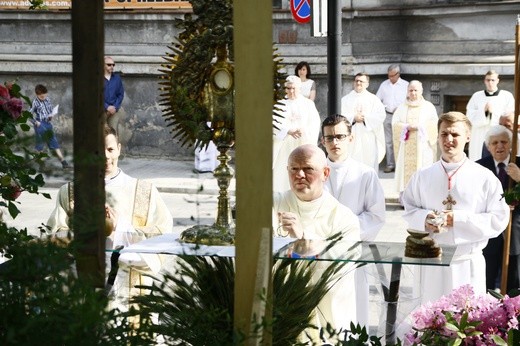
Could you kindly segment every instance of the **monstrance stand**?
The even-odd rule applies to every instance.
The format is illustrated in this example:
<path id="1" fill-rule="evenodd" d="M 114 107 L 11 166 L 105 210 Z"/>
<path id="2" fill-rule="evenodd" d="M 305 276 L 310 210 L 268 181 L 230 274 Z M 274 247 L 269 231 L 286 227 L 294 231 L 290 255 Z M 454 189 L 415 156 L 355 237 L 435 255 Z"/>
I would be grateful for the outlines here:
<path id="1" fill-rule="evenodd" d="M 230 202 L 228 190 L 234 171 L 228 164 L 230 157 L 227 153 L 234 143 L 233 73 L 233 67 L 227 60 L 227 49 L 224 45 L 217 48 L 217 49 L 217 59 L 210 74 L 208 83 L 205 88 L 205 101 L 212 119 L 212 128 L 214 129 L 213 140 L 220 154 L 217 158 L 220 163 L 214 172 L 219 188 L 218 207 L 216 221 L 213 225 L 196 225 L 182 232 L 180 237 L 181 241 L 190 243 L 220 245 L 234 244 L 235 226 L 231 214 Z"/>

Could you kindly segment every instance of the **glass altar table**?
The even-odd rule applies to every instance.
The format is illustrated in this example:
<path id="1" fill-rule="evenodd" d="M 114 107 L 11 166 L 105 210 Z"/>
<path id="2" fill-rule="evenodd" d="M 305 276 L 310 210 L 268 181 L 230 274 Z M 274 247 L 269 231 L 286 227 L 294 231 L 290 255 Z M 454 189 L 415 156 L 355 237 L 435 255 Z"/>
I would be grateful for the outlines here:
<path id="1" fill-rule="evenodd" d="M 405 248 L 405 243 L 381 242 L 352 242 L 328 240 L 305 240 L 290 238 L 273 238 L 273 255 L 275 259 L 318 261 L 338 261 L 365 264 L 374 263 L 380 277 L 387 277 L 382 265 L 387 264 L 391 266 L 390 276 L 389 280 L 381 280 L 384 301 L 389 304 L 386 315 L 386 323 L 385 338 L 387 344 L 395 344 L 396 340 L 395 329 L 402 265 L 414 265 L 449 266 L 456 250 L 456 246 L 442 246 L 442 256 L 435 258 L 413 258 L 404 256 Z M 121 254 L 130 253 L 176 255 L 211 256 L 235 257 L 235 246 L 213 246 L 182 243 L 178 241 L 178 234 L 166 234 L 144 240 L 129 246 L 121 250 Z M 385 282 L 389 282 L 388 286 Z"/>

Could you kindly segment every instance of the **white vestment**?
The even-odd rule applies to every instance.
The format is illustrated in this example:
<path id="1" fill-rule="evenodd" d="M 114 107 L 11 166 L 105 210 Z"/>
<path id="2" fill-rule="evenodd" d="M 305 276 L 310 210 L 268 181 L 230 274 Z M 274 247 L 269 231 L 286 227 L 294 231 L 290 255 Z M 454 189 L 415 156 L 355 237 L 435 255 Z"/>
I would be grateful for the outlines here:
<path id="1" fill-rule="evenodd" d="M 495 92 L 494 96 L 486 96 L 485 91 L 479 91 L 473 94 L 467 105 L 467 112 L 466 114 L 472 125 L 471 136 L 469 146 L 469 158 L 474 161 L 479 160 L 482 156 L 482 150 L 485 140 L 485 136 L 488 130 L 494 125 L 498 125 L 500 116 L 510 112 L 514 112 L 514 103 L 515 103 L 513 95 L 508 91 L 499 89 L 498 96 Z M 492 110 L 492 114 L 486 118 L 485 107 L 488 102 L 491 104 Z"/>
<path id="2" fill-rule="evenodd" d="M 384 191 L 377 174 L 371 167 L 350 158 L 342 162 L 333 162 L 327 159 L 327 163 L 330 168 L 330 174 L 324 186 L 327 191 L 341 203 L 349 208 L 359 219 L 361 234 L 361 240 L 366 241 L 374 241 L 379 231 L 385 223 L 385 213 L 386 209 L 385 202 Z"/>
<path id="3" fill-rule="evenodd" d="M 275 123 L 279 130 L 275 130 L 273 146 L 273 191 L 283 192 L 290 189 L 287 169 L 288 159 L 291 152 L 300 145 L 307 144 L 317 145 L 320 128 L 320 116 L 313 101 L 300 95 L 295 100 L 283 99 L 280 113 L 284 118 L 275 117 Z M 301 137 L 297 139 L 288 134 L 288 130 L 295 130 L 300 129 L 303 133 Z"/>
<path id="4" fill-rule="evenodd" d="M 152 186 L 150 193 L 149 204 L 145 218 L 140 215 L 136 215 L 136 198 L 141 199 L 146 197 L 136 195 L 137 179 L 131 177 L 120 171 L 118 175 L 111 179 L 105 179 L 106 203 L 115 210 L 118 216 L 117 224 L 116 228 L 107 240 L 107 245 L 115 247 L 121 245 L 126 246 L 137 241 L 144 239 L 145 236 L 151 236 L 172 232 L 173 222 L 172 216 L 156 188 Z M 59 190 L 55 208 L 48 220 L 47 224 L 50 228 L 50 233 L 54 234 L 58 232 L 62 234 L 70 229 L 69 219 L 73 211 L 73 206 L 70 205 L 69 188 L 69 184 L 65 184 Z"/>
<path id="5" fill-rule="evenodd" d="M 446 210 L 444 202 L 448 194 L 448 179 L 443 164 L 450 176 L 459 166 L 459 170 L 451 178 L 451 195 L 456 202 L 453 208 L 453 227 L 449 227 L 447 232 L 430 235 L 441 245 L 456 245 L 457 249 L 454 257 L 449 267 L 433 266 L 416 266 L 416 274 L 415 283 L 420 286 L 423 303 L 437 300 L 443 295 L 449 294 L 454 289 L 465 284 L 471 284 L 476 294 L 486 294 L 485 263 L 482 251 L 489 239 L 498 236 L 507 226 L 509 218 L 509 208 L 501 196 L 503 192 L 500 181 L 490 170 L 466 158 L 461 168 L 460 163 L 447 163 L 439 160 L 431 166 L 417 172 L 411 179 L 402 197 L 405 210 L 403 217 L 409 224 L 409 228 L 424 231 L 426 215 L 434 210 Z"/>
<path id="6" fill-rule="evenodd" d="M 127 246 L 153 236 L 172 232 L 173 220 L 169 210 L 159 194 L 157 188 L 149 184 L 145 189 L 138 189 L 138 180 L 127 175 L 120 170 L 118 174 L 111 179 L 105 179 L 106 204 L 115 210 L 118 216 L 116 228 L 106 240 L 106 246 L 108 250 L 121 246 Z M 158 255 L 130 254 L 121 254 L 119 260 L 122 265 L 119 271 L 114 287 L 119 299 L 124 300 L 128 298 L 128 266 L 136 266 L 145 271 L 149 268 L 156 274 L 161 268 L 161 259 Z M 71 194 L 71 185 L 65 184 L 59 190 L 56 202 L 56 206 L 46 224 L 50 227 L 49 232 L 63 238 L 70 230 L 70 218 L 73 213 L 73 208 Z M 106 254 L 107 265 L 110 263 L 110 253 Z"/>
<path id="7" fill-rule="evenodd" d="M 396 162 L 395 179 L 397 192 L 403 192 L 412 174 L 424 167 L 428 167 L 436 160 L 437 152 L 437 138 L 438 132 L 437 128 L 438 116 L 434 105 L 421 97 L 421 101 L 417 102 L 406 102 L 400 105 L 395 112 L 392 120 L 394 148 L 397 153 L 396 158 Z M 408 131 L 409 126 L 417 127 L 417 131 Z"/>
<path id="8" fill-rule="evenodd" d="M 383 124 L 386 117 L 385 107 L 377 96 L 365 90 L 360 93 L 353 90 L 341 99 L 341 114 L 347 118 L 353 124 L 352 128 L 353 140 L 349 146 L 349 157 L 364 163 L 378 171 L 380 163 L 385 155 L 385 150 L 384 129 Z M 360 112 L 365 116 L 364 122 L 359 122 L 353 123 L 355 115 Z"/>
<path id="9" fill-rule="evenodd" d="M 386 207 L 385 202 L 384 191 L 376 172 L 370 167 L 348 157 L 344 162 L 333 162 L 328 159 L 327 162 L 330 169 L 330 175 L 325 184 L 325 189 L 331 193 L 339 202 L 348 207 L 358 216 L 360 224 L 361 233 L 361 240 L 366 241 L 374 241 L 378 233 L 384 224 Z M 362 325 L 368 326 L 369 310 L 369 286 L 366 275 L 365 267 L 356 269 L 355 273 L 356 291 L 357 321 Z"/>
<path id="10" fill-rule="evenodd" d="M 218 164 L 219 163 L 217 159 L 218 153 L 219 155 L 216 145 L 211 140 L 207 147 L 202 147 L 204 148 L 196 147 L 194 154 L 194 166 L 196 170 L 204 172 L 214 171 Z"/>
<path id="11" fill-rule="evenodd" d="M 277 230 L 278 222 L 277 212 L 292 212 L 298 215 L 303 226 L 305 239 L 326 239 L 340 233 L 345 241 L 360 241 L 360 231 L 358 218 L 350 209 L 340 203 L 325 190 L 319 199 L 308 202 L 300 201 L 293 192 L 289 190 L 284 193 L 274 193 L 273 210 L 273 229 Z M 336 329 L 343 328 L 350 329 L 350 321 L 356 323 L 356 303 L 355 286 L 353 282 L 353 272 L 351 266 L 346 266 L 342 272 L 344 276 L 329 291 L 318 306 L 318 314 L 319 325 L 324 328 L 328 321 Z M 319 277 L 320 271 L 319 269 L 314 275 Z M 328 266 L 327 262 L 323 262 L 323 266 Z"/>
<path id="12" fill-rule="evenodd" d="M 310 95 L 312 90 L 316 90 L 316 86 L 315 82 L 311 79 L 307 79 L 306 81 L 302 81 L 300 89 L 301 95 L 302 95 L 307 98 L 310 98 Z"/>

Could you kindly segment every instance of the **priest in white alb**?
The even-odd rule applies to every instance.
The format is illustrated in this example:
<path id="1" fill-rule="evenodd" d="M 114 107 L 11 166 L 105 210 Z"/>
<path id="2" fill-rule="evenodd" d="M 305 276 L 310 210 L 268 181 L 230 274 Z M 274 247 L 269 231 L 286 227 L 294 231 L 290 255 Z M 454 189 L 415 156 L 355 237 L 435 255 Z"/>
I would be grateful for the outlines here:
<path id="1" fill-rule="evenodd" d="M 281 101 L 281 108 L 274 110 L 280 117 L 274 117 L 274 122 L 276 127 L 273 140 L 273 191 L 278 191 L 282 192 L 289 189 L 289 183 L 286 176 L 287 160 L 292 150 L 301 145 L 306 144 L 317 144 L 319 136 L 320 116 L 313 101 L 305 97 L 301 93 L 301 81 L 299 77 L 295 76 L 288 76 L 285 85 L 285 89 L 287 98 Z"/>
<path id="2" fill-rule="evenodd" d="M 371 167 L 378 171 L 379 164 L 385 156 L 385 146 L 384 129 L 383 124 L 386 117 L 385 107 L 378 97 L 367 90 L 369 83 L 369 76 L 364 73 L 358 73 L 355 77 L 353 90 L 341 99 L 341 114 L 347 118 L 352 125 L 353 140 L 349 147 L 350 157 Z"/>
<path id="3" fill-rule="evenodd" d="M 478 91 L 473 94 L 467 104 L 467 115 L 472 125 L 471 139 L 468 150 L 469 158 L 475 161 L 483 157 L 483 152 L 486 133 L 493 126 L 499 124 L 499 118 L 504 115 L 510 112 L 514 112 L 515 102 L 513 94 L 509 91 L 498 88 L 499 80 L 499 74 L 493 70 L 489 70 L 484 77 L 485 90 Z"/>
<path id="4" fill-rule="evenodd" d="M 285 192 L 274 194 L 273 217 L 273 227 L 275 231 L 275 236 L 285 236 L 302 239 L 326 239 L 337 234 L 341 234 L 343 240 L 355 242 L 360 240 L 360 230 L 358 218 L 349 208 L 343 205 L 322 188 L 329 175 L 330 170 L 327 166 L 324 152 L 318 146 L 309 144 L 298 147 L 290 154 L 287 167 L 291 189 Z M 328 321 L 336 329 L 342 328 L 349 329 L 351 320 L 355 323 L 356 317 L 355 289 L 353 279 L 353 273 L 351 269 L 332 288 L 317 307 L 318 326 L 324 328 Z M 353 267 L 348 266 L 342 270 L 347 271 Z"/>
<path id="5" fill-rule="evenodd" d="M 430 102 L 424 99 L 423 95 L 423 87 L 421 81 L 413 80 L 408 84 L 406 101 L 397 108 L 393 116 L 392 123 L 394 147 L 396 153 L 396 164 L 395 175 L 396 189 L 399 194 L 404 190 L 412 174 L 424 167 L 430 166 L 437 158 L 437 128 L 438 116 L 435 106 Z"/>
<path id="6" fill-rule="evenodd" d="M 386 209 L 384 191 L 376 171 L 371 167 L 352 159 L 348 155 L 348 144 L 352 141 L 351 124 L 344 116 L 337 114 L 327 117 L 322 123 L 322 143 L 328 154 L 327 163 L 330 169 L 330 174 L 325 184 L 325 189 L 342 204 L 348 207 L 358 216 L 360 224 L 362 241 L 374 241 L 385 222 L 385 213 Z M 357 320 L 361 325 L 368 326 L 369 310 L 369 287 L 366 266 L 355 270 L 356 290 L 356 300 Z"/>
<path id="7" fill-rule="evenodd" d="M 439 117 L 438 140 L 441 151 L 441 159 L 429 167 L 418 171 L 411 179 L 402 197 L 405 212 L 403 216 L 411 229 L 428 232 L 439 245 L 453 245 L 458 247 L 449 267 L 437 266 L 416 266 L 415 283 L 420 290 L 422 303 L 435 301 L 443 295 L 449 294 L 452 290 L 465 284 L 471 284 L 476 294 L 486 294 L 485 262 L 482 251 L 489 239 L 498 236 L 507 226 L 509 218 L 509 208 L 502 196 L 503 191 L 500 181 L 491 171 L 467 158 L 464 152 L 464 146 L 470 141 L 471 124 L 466 116 L 459 112 L 448 112 Z"/>
<path id="8" fill-rule="evenodd" d="M 106 248 L 109 250 L 127 246 L 153 236 L 172 232 L 173 220 L 170 212 L 160 195 L 156 187 L 144 180 L 132 178 L 123 172 L 118 166 L 118 160 L 121 150 L 121 144 L 114 129 L 106 125 L 104 130 L 106 163 L 105 168 L 106 216 L 107 229 Z M 155 273 L 159 272 L 162 265 L 160 256 L 150 254 L 142 254 L 126 253 L 119 256 L 120 268 L 116 277 L 108 277 L 107 290 L 111 290 L 115 294 L 120 308 L 125 308 L 129 295 L 137 294 L 139 290 L 132 287 L 141 277 L 129 268 L 138 268 L 141 272 L 151 270 Z M 47 222 L 49 236 L 69 241 L 73 236 L 71 226 L 71 219 L 74 208 L 74 187 L 73 183 L 67 183 L 59 189 L 55 208 Z M 111 262 L 107 255 L 107 263 Z"/>

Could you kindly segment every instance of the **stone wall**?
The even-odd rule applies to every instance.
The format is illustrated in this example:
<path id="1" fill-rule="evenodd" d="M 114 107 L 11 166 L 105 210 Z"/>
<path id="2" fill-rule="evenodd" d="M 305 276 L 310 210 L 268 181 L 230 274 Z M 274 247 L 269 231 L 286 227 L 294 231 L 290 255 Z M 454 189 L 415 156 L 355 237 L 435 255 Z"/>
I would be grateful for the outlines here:
<path id="1" fill-rule="evenodd" d="M 116 62 L 115 71 L 121 73 L 125 89 L 125 97 L 122 105 L 126 113 L 124 124 L 124 130 L 121 135 L 124 146 L 123 153 L 135 156 L 163 156 L 189 159 L 194 149 L 181 147 L 173 138 L 162 116 L 162 108 L 159 104 L 160 98 L 159 81 L 161 65 L 164 61 L 163 56 L 169 51 L 168 47 L 173 41 L 177 31 L 173 23 L 175 18 L 183 15 L 182 11 L 172 13 L 108 13 L 105 17 L 105 54 L 113 57 Z M 0 36 L 0 81 L 17 79 L 27 96 L 34 97 L 34 86 L 40 83 L 46 85 L 53 103 L 60 104 L 60 115 L 55 120 L 55 127 L 62 144 L 66 150 L 72 150 L 72 69 L 70 12 L 20 12 L 6 11 L 0 13 L 0 32 L 9 34 Z"/>
<path id="2" fill-rule="evenodd" d="M 386 77 L 387 67 L 393 63 L 400 63 L 404 78 L 408 80 L 417 79 L 423 82 L 425 97 L 435 103 L 439 113 L 450 110 L 452 96 L 469 96 L 475 91 L 483 88 L 483 76 L 490 69 L 496 70 L 501 76 L 500 87 L 513 92 L 515 27 L 520 1 L 478 1 L 362 0 L 343 1 L 342 26 L 342 55 L 343 95 L 352 90 L 353 76 L 359 72 L 367 72 L 371 77 L 369 90 L 375 93 L 379 85 Z M 327 78 L 326 39 L 310 37 L 308 29 L 291 21 L 290 14 L 275 13 L 274 40 L 278 39 L 278 47 L 287 64 L 287 72 L 294 73 L 294 67 L 303 57 L 310 63 L 318 85 L 316 104 L 323 118 L 327 110 Z M 280 37 L 297 37 L 291 42 L 280 42 Z M 282 36 L 279 31 L 285 31 Z"/>
<path id="3" fill-rule="evenodd" d="M 500 87 L 513 91 L 515 26 L 520 1 L 479 1 L 344 0 L 342 18 L 343 37 L 342 52 L 343 95 L 352 89 L 353 75 L 364 70 L 372 76 L 369 90 L 375 92 L 380 83 L 386 78 L 386 69 L 390 63 L 400 63 L 406 80 L 417 79 L 423 82 L 426 98 L 435 103 L 439 112 L 449 110 L 452 96 L 468 96 L 483 87 L 483 76 L 488 69 L 496 69 L 501 75 Z M 161 12 L 129 11 L 106 11 L 105 16 L 105 52 L 116 60 L 116 70 L 122 73 L 126 93 L 123 105 L 127 114 L 123 139 L 126 143 L 125 154 L 137 156 L 163 156 L 190 159 L 194 149 L 181 147 L 173 138 L 162 117 L 160 101 L 159 78 L 163 58 L 177 33 L 173 20 L 185 14 L 185 10 Z M 72 81 L 70 13 L 66 11 L 41 12 L 19 11 L 0 11 L 0 81 L 17 79 L 26 93 L 32 97 L 34 86 L 39 83 L 46 84 L 53 102 L 60 105 L 60 114 L 56 121 L 57 131 L 65 148 L 72 149 Z M 281 9 L 273 9 L 273 40 L 285 62 L 287 73 L 294 73 L 294 67 L 301 59 L 310 62 L 318 88 L 316 104 L 322 117 L 326 116 L 327 104 L 327 59 L 326 38 L 311 37 L 309 26 L 298 24 L 292 19 L 287 0 L 281 0 Z"/>

